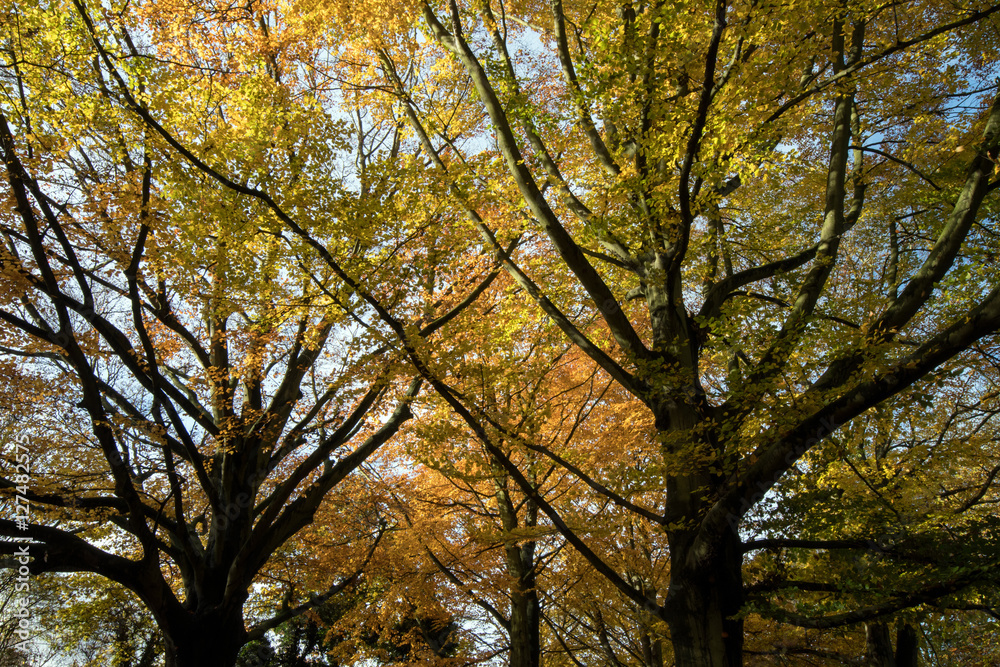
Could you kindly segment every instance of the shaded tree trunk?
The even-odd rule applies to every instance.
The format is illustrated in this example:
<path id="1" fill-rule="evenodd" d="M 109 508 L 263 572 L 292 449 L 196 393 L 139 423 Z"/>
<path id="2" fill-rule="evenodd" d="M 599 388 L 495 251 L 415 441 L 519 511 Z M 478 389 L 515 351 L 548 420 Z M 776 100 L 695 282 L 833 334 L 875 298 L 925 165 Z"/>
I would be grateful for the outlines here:
<path id="1" fill-rule="evenodd" d="M 643 656 L 643 662 L 646 667 L 663 667 L 662 640 L 654 637 L 648 632 L 644 632 L 641 638 L 641 645 Z"/>
<path id="2" fill-rule="evenodd" d="M 897 629 L 896 648 L 895 659 L 896 657 L 896 667 L 918 667 L 919 663 L 919 644 L 915 629 L 910 624 L 900 624 Z"/>
<path id="3" fill-rule="evenodd" d="M 680 286 L 676 284 L 671 299 L 661 292 L 658 304 L 654 300 L 658 293 L 650 289 L 647 293 L 651 312 L 662 312 L 660 324 L 661 335 L 672 358 L 684 361 L 689 365 L 672 383 L 666 399 L 654 410 L 657 429 L 669 445 L 665 452 L 667 469 L 677 470 L 678 463 L 670 459 L 683 452 L 676 440 L 691 448 L 690 473 L 669 475 L 666 480 L 667 501 L 665 514 L 669 523 L 681 525 L 668 533 L 671 566 L 670 585 L 662 614 L 670 629 L 676 667 L 742 667 L 743 621 L 738 616 L 743 603 L 742 547 L 737 525 L 726 525 L 714 534 L 701 534 L 698 527 L 713 502 L 714 492 L 722 481 L 712 467 L 711 454 L 721 458 L 722 449 L 706 435 L 706 407 L 697 376 L 697 353 L 693 335 L 679 298 Z"/>
<path id="4" fill-rule="evenodd" d="M 535 541 L 522 542 L 509 541 L 504 544 L 507 572 L 513 581 L 509 591 L 511 597 L 509 638 L 510 646 L 508 661 L 509 667 L 538 667 L 540 663 L 540 601 L 536 590 L 535 551 Z M 525 503 L 523 523 L 507 491 L 507 477 L 498 471 L 497 501 L 502 524 L 506 531 L 512 531 L 521 526 L 532 527 L 537 525 L 538 511 L 537 505 L 530 501 Z"/>
<path id="5" fill-rule="evenodd" d="M 165 667 L 234 667 L 239 652 L 246 642 L 246 633 L 242 612 L 242 605 L 228 610 L 214 609 L 202 614 L 191 614 L 164 627 Z M 251 660 L 250 665 L 256 664 Z"/>
<path id="6" fill-rule="evenodd" d="M 537 593 L 533 590 L 533 582 L 525 581 L 524 584 L 532 584 L 532 588 L 528 589 L 519 585 L 512 591 L 510 625 L 510 650 L 509 663 L 510 667 L 538 667 L 540 663 L 540 611 Z"/>
<path id="7" fill-rule="evenodd" d="M 743 603 L 742 564 L 739 539 L 735 533 L 728 533 L 717 540 L 717 552 L 710 558 L 694 567 L 688 566 L 694 555 L 680 543 L 678 549 L 671 541 L 671 585 L 665 608 L 677 667 L 742 667 L 743 621 L 738 616 Z"/>
<path id="8" fill-rule="evenodd" d="M 890 628 L 886 623 L 880 622 L 866 624 L 866 635 L 865 666 L 870 667 L 919 667 L 919 643 L 915 630 L 912 625 L 905 623 L 900 623 L 897 628 L 896 637 L 896 648 L 893 652 Z"/>
<path id="9" fill-rule="evenodd" d="M 540 602 L 536 588 L 536 578 L 534 557 L 535 543 L 530 541 L 520 545 L 515 542 L 508 542 L 505 546 L 508 573 L 514 581 L 510 588 L 511 601 L 510 608 L 510 650 L 508 663 L 510 667 L 538 667 L 540 663 Z M 534 526 L 537 519 L 537 510 L 530 506 L 525 524 Z"/>
<path id="10" fill-rule="evenodd" d="M 881 622 L 865 624 L 866 636 L 865 663 L 867 667 L 896 667 L 896 662 L 892 647 L 890 632 L 887 624 Z"/>

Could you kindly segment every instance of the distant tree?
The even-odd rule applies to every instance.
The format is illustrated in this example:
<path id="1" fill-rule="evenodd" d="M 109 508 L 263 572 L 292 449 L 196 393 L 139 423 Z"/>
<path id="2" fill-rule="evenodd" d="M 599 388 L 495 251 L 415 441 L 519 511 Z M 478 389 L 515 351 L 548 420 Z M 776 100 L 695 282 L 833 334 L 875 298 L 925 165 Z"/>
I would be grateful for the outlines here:
<path id="1" fill-rule="evenodd" d="M 163 664 L 163 639 L 151 615 L 128 590 L 101 577 L 88 574 L 60 574 L 32 578 L 32 637 L 54 654 L 53 663 L 71 661 L 81 667 L 157 667 Z"/>
<path id="2" fill-rule="evenodd" d="M 16 587 L 18 575 L 16 569 L 0 570 L 0 667 L 29 667 L 31 656 L 26 640 L 30 638 L 18 633 L 20 626 L 22 608 L 20 605 L 21 601 L 27 601 L 31 599 Z"/>

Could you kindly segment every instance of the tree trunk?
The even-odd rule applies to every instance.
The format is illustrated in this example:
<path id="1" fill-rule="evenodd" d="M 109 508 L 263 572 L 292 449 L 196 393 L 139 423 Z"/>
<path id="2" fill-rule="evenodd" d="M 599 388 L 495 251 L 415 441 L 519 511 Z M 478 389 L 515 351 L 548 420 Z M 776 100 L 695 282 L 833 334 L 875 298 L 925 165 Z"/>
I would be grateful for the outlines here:
<path id="1" fill-rule="evenodd" d="M 510 644 L 509 667 L 538 667 L 540 663 L 539 604 L 537 596 L 533 590 L 521 591 L 515 589 L 512 596 L 510 626 Z"/>
<path id="2" fill-rule="evenodd" d="M 665 514 L 683 527 L 668 532 L 670 556 L 670 584 L 663 614 L 670 630 L 676 667 L 742 667 L 743 637 L 743 622 L 739 615 L 743 604 L 742 547 L 737 526 L 727 526 L 716 535 L 699 535 L 698 524 L 710 507 L 719 478 L 703 462 L 694 459 L 690 474 L 668 476 L 666 480 L 667 504 Z M 667 400 L 655 412 L 655 426 L 667 443 L 678 436 L 707 453 L 716 448 L 716 442 L 700 441 L 699 427 L 704 425 L 701 409 L 696 405 L 699 394 L 696 388 L 697 376 L 692 372 L 691 395 L 685 399 Z M 678 308 L 676 330 L 685 332 L 679 339 L 690 342 L 690 333 L 684 329 L 683 308 Z M 667 448 L 665 464 L 669 466 L 675 453 Z M 694 353 L 689 361 L 695 366 Z"/>
<path id="3" fill-rule="evenodd" d="M 509 637 L 510 647 L 508 657 L 508 667 L 540 667 L 540 602 L 536 588 L 537 580 L 535 568 L 535 542 L 529 540 L 522 543 L 511 539 L 504 544 L 507 573 L 512 581 L 509 591 L 510 595 Z M 518 511 L 511 499 L 507 489 L 508 477 L 498 469 L 496 478 L 497 488 L 496 496 L 502 525 L 505 531 L 514 531 L 521 526 L 532 527 L 537 526 L 538 508 L 535 502 L 525 502 L 523 518 L 518 516 Z"/>
<path id="4" fill-rule="evenodd" d="M 670 629 L 676 667 L 742 667 L 743 621 L 737 618 L 743 603 L 742 560 L 738 535 L 728 532 L 718 540 L 715 552 L 711 557 L 692 566 L 688 552 L 682 546 L 685 540 L 677 540 L 678 544 L 671 543 L 671 582 L 666 607 L 666 619 Z"/>
<path id="5" fill-rule="evenodd" d="M 896 667 L 918 667 L 919 663 L 919 647 L 917 635 L 912 625 L 902 623 L 897 627 L 896 650 Z"/>
<path id="6" fill-rule="evenodd" d="M 507 543 L 505 547 L 507 558 L 508 573 L 514 580 L 510 588 L 511 600 L 509 641 L 510 639 L 509 667 L 540 667 L 540 601 L 537 593 L 534 557 L 534 542 L 527 542 L 521 545 L 514 543 Z"/>
<path id="7" fill-rule="evenodd" d="M 169 627 L 164 628 L 165 658 L 165 667 L 233 667 L 236 663 L 237 657 L 246 640 L 246 635 L 241 606 L 227 612 L 215 611 L 199 615 L 191 614 L 181 622 L 171 623 Z M 247 667 L 254 667 L 258 664 L 263 665 L 262 661 L 254 661 L 252 657 Z"/>
<path id="8" fill-rule="evenodd" d="M 896 662 L 892 648 L 890 632 L 888 627 L 884 622 L 866 623 L 866 667 L 896 667 Z"/>
<path id="9" fill-rule="evenodd" d="M 644 667 L 663 667 L 662 644 L 662 640 L 653 636 L 650 632 L 644 631 L 641 638 L 641 644 Z"/>

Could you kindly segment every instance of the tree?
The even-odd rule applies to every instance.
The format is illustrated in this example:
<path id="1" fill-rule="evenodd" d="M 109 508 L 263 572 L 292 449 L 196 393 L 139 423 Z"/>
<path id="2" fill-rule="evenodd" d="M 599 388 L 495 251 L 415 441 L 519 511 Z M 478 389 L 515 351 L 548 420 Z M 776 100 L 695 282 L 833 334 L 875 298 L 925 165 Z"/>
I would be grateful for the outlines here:
<path id="1" fill-rule="evenodd" d="M 492 641 L 491 651 L 505 654 L 508 666 L 534 667 L 542 664 L 542 638 L 545 614 L 543 598 L 549 595 L 551 564 L 565 546 L 540 514 L 537 503 L 519 489 L 496 457 L 481 444 L 443 400 L 424 399 L 421 417 L 410 438 L 410 454 L 424 466 L 406 493 L 400 494 L 399 513 L 404 517 L 412 557 L 440 576 L 442 584 L 457 587 L 465 605 L 478 607 L 483 616 L 482 625 L 491 625 L 506 641 Z M 591 411 L 603 400 L 608 385 L 599 381 L 593 365 L 573 358 L 566 346 L 552 340 L 542 322 L 530 323 L 517 314 L 518 305 L 497 289 L 463 313 L 462 355 L 449 371 L 448 382 L 455 391 L 503 415 L 516 440 L 498 436 L 498 446 L 524 470 L 535 494 L 568 508 L 579 495 L 568 473 L 540 453 L 562 448 L 579 436 Z M 498 326 L 489 315 L 502 308 L 510 325 Z"/>
<path id="2" fill-rule="evenodd" d="M 389 38 L 351 22 L 343 5 L 332 4 L 332 17 L 353 29 L 360 60 L 381 67 L 344 67 L 344 75 L 402 111 L 424 156 L 520 286 L 571 342 L 650 410 L 662 456 L 658 510 L 642 514 L 667 532 L 670 555 L 670 590 L 652 606 L 669 629 L 678 666 L 742 664 L 743 521 L 791 473 L 822 475 L 807 456 L 833 434 L 893 401 L 892 418 L 919 411 L 941 395 L 935 377 L 989 362 L 1000 317 L 1000 286 L 984 269 L 994 258 L 1000 101 L 989 78 L 996 71 L 995 4 L 797 3 L 793 8 L 756 2 L 499 4 L 450 2 L 412 5 L 419 27 Z M 424 377 L 449 403 L 573 546 L 635 604 L 649 605 L 643 593 L 590 548 L 498 445 L 503 419 L 456 392 L 413 357 Z M 974 576 L 816 623 L 859 622 L 972 582 Z M 986 386 L 971 384 L 961 394 L 964 405 L 990 400 Z M 511 254 L 502 244 L 527 233 L 533 240 Z M 596 317 L 606 330 L 600 339 L 580 325 Z M 822 550 L 819 542 L 789 537 L 788 546 Z M 975 488 L 991 488 L 989 473 Z"/>
<path id="3" fill-rule="evenodd" d="M 18 574 L 16 570 L 9 570 L 0 574 L 2 584 L 3 596 L 0 600 L 0 666 L 5 667 L 28 667 L 34 657 L 36 662 L 40 662 L 36 647 L 19 634 L 23 601 L 29 599 L 17 587 L 17 580 Z"/>
<path id="4" fill-rule="evenodd" d="M 29 518 L 0 517 L 0 536 L 30 539 L 30 572 L 92 572 L 119 584 L 144 603 L 162 633 L 167 665 L 233 665 L 240 646 L 356 584 L 382 533 L 377 506 L 359 531 L 338 537 L 350 545 L 338 579 L 296 604 L 247 618 L 246 603 L 270 569 L 281 566 L 273 557 L 307 526 L 326 496 L 412 417 L 409 405 L 421 386 L 400 363 L 398 354 L 357 303 L 357 285 L 368 284 L 425 344 L 497 274 L 489 267 L 422 261 L 435 250 L 466 258 L 455 237 L 445 249 L 428 237 L 420 193 L 401 192 L 385 176 L 391 159 L 370 154 L 394 135 L 365 128 L 360 113 L 351 124 L 319 109 L 321 98 L 293 76 L 302 59 L 268 52 L 269 17 L 264 10 L 207 26 L 184 43 L 203 58 L 191 66 L 171 59 L 166 6 L 3 3 L 0 146 L 5 172 L 0 219 L 0 354 L 3 360 L 4 443 L 17 433 L 24 449 L 2 452 L 4 498 L 30 503 Z M 325 242 L 319 249 L 286 238 L 278 202 Z M 249 185 L 264 180 L 286 184 L 276 201 Z M 229 180 L 207 178 L 202 159 L 225 165 Z M 20 542 L 0 542 L 4 555 L 19 554 Z M 17 470 L 21 453 L 31 462 L 28 480 Z M 155 114 L 177 137 L 153 131 Z M 170 18 L 198 22 L 200 8 Z M 178 161 L 178 136 L 190 147 Z"/>
<path id="5" fill-rule="evenodd" d="M 102 664 L 111 667 L 154 667 L 162 664 L 163 649 L 162 638 L 150 614 L 129 591 L 100 577 L 90 574 L 63 574 L 35 578 L 32 582 L 32 615 L 34 619 L 32 635 L 52 651 L 63 664 L 70 661 L 79 667 L 95 667 Z"/>
<path id="6" fill-rule="evenodd" d="M 774 537 L 749 541 L 752 575 L 747 598 L 762 614 L 791 625 L 820 629 L 837 616 L 853 615 L 863 621 L 846 653 L 867 656 L 868 664 L 914 664 L 919 642 L 930 655 L 938 643 L 934 636 L 963 615 L 971 625 L 980 613 L 990 614 L 997 589 L 994 561 L 997 518 L 991 476 L 999 463 L 994 418 L 995 403 L 991 395 L 976 404 L 965 404 L 968 386 L 990 386 L 995 367 L 988 366 L 936 376 L 935 409 L 921 412 L 895 410 L 904 403 L 897 399 L 890 400 L 864 422 L 857 421 L 842 429 L 803 460 L 809 467 L 824 471 L 821 475 L 791 477 L 778 485 L 786 500 L 780 513 L 759 513 L 752 521 L 755 530 Z M 831 546 L 825 555 L 797 549 L 794 535 Z M 842 612 L 819 619 L 794 614 L 809 608 Z M 800 640 L 783 641 L 782 652 L 807 649 Z M 987 656 L 990 646 L 980 641 L 976 650 Z M 788 600 L 795 600 L 798 610 L 789 609 Z M 834 508 L 844 515 L 834 519 Z"/>

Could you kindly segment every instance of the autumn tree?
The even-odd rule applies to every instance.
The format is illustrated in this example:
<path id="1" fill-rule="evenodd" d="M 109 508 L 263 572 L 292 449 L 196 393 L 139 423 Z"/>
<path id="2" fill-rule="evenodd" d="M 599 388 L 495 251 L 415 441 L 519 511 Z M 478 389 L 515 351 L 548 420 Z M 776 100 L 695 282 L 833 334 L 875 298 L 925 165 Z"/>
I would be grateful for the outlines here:
<path id="1" fill-rule="evenodd" d="M 399 456 L 399 442 L 413 426 L 411 421 L 399 436 L 375 453 L 362 466 L 327 495 L 310 525 L 276 556 L 277 564 L 268 571 L 269 586 L 281 594 L 283 607 L 292 607 L 309 600 L 315 590 L 323 590 L 350 572 L 351 537 L 376 521 L 385 525 L 385 533 L 365 566 L 364 578 L 347 593 L 311 609 L 308 614 L 290 619 L 275 629 L 272 638 L 262 637 L 259 644 L 244 646 L 243 655 L 248 666 L 257 658 L 261 667 L 280 667 L 310 664 L 350 665 L 358 663 L 395 664 L 403 661 L 452 665 L 462 661 L 450 659 L 468 647 L 464 630 L 443 600 L 449 591 L 433 583 L 398 544 L 404 521 L 396 509 L 401 483 L 410 474 L 408 457 Z M 412 408 L 417 415 L 421 410 L 419 400 L 413 401 Z M 269 659 L 268 645 L 275 655 Z"/>
<path id="2" fill-rule="evenodd" d="M 983 664 L 993 661 L 990 643 L 959 639 L 947 626 L 981 624 L 996 613 L 996 490 L 993 479 L 1000 466 L 994 419 L 996 408 L 993 390 L 974 403 L 967 403 L 970 386 L 995 386 L 996 364 L 992 363 L 936 375 L 933 410 L 904 410 L 905 401 L 927 402 L 929 394 L 892 398 L 862 422 L 856 420 L 810 452 L 800 465 L 822 471 L 821 475 L 792 475 L 777 486 L 785 501 L 778 512 L 752 514 L 748 526 L 769 537 L 745 541 L 749 558 L 748 602 L 764 616 L 782 622 L 786 637 L 770 650 L 756 640 L 754 653 L 812 651 L 860 659 L 862 652 L 871 665 L 911 664 L 920 643 L 928 654 L 937 650 L 944 635 L 949 652 L 977 651 Z M 846 625 L 852 615 L 856 629 L 853 642 L 809 640 L 790 626 L 817 631 Z M 799 549 L 791 536 L 819 541 L 831 547 L 826 553 Z M 818 619 L 803 610 L 840 611 Z"/>
<path id="3" fill-rule="evenodd" d="M 351 25 L 360 66 L 344 70 L 360 89 L 382 91 L 381 103 L 404 117 L 432 172 L 449 185 L 450 195 L 538 309 L 615 382 L 645 404 L 656 428 L 660 498 L 652 512 L 633 507 L 667 534 L 670 558 L 670 588 L 653 602 L 594 551 L 581 531 L 532 490 L 531 480 L 499 444 L 503 419 L 458 393 L 411 354 L 424 378 L 444 397 L 568 541 L 622 593 L 667 623 L 677 665 L 742 665 L 744 521 L 790 475 L 822 475 L 809 456 L 838 432 L 883 411 L 892 422 L 947 399 L 936 378 L 988 363 L 996 349 L 1000 288 L 987 268 L 994 260 L 1000 97 L 996 97 L 996 4 L 803 2 L 790 5 L 722 0 L 682 3 L 465 2 L 407 4 L 413 23 L 351 22 L 350 8 L 334 2 L 321 14 L 333 31 Z M 813 620 L 821 626 L 863 621 L 973 582 L 973 575 L 942 588 L 939 581 L 873 606 Z M 958 399 L 966 406 L 989 400 L 989 386 L 969 382 Z M 795 535 L 784 546 L 815 551 L 836 545 Z M 881 527 L 865 524 L 854 531 L 863 546 L 878 541 Z M 990 490 L 995 474 L 979 470 L 969 488 Z M 598 317 L 607 335 L 597 336 L 581 324 Z M 526 234 L 534 240 L 509 253 L 504 244 Z M 386 40 L 384 30 L 401 23 L 409 31 Z"/>
<path id="4" fill-rule="evenodd" d="M 518 296 L 519 286 L 506 279 L 508 294 L 493 289 L 462 314 L 461 335 L 449 364 L 429 363 L 434 376 L 497 422 L 489 426 L 490 440 L 482 441 L 440 396 L 424 395 L 415 403 L 419 418 L 389 447 L 402 448 L 422 465 L 403 474 L 397 494 L 400 531 L 392 534 L 401 558 L 412 560 L 418 569 L 436 576 L 437 587 L 455 587 L 450 606 L 472 616 L 483 633 L 493 634 L 469 659 L 497 656 L 513 667 L 544 664 L 576 664 L 573 660 L 656 666 L 667 664 L 662 623 L 647 608 L 625 599 L 573 552 L 531 495 L 525 494 L 487 445 L 494 444 L 523 471 L 535 494 L 557 509 L 565 521 L 586 531 L 590 546 L 616 565 L 651 600 L 664 583 L 665 543 L 648 521 L 591 494 L 590 485 L 613 479 L 617 491 L 634 504 L 654 501 L 645 465 L 655 465 L 658 455 L 649 438 L 653 426 L 642 405 L 607 378 L 589 358 L 567 342 Z M 623 459 L 619 452 L 629 447 L 634 458 Z M 586 482 L 573 472 L 586 471 Z"/>
<path id="5" fill-rule="evenodd" d="M 35 598 L 26 597 L 23 589 L 17 590 L 17 570 L 4 570 L 0 575 L 0 584 L 2 584 L 3 594 L 0 598 L 0 664 L 4 667 L 25 667 L 33 662 L 45 662 L 47 657 L 38 646 L 19 633 L 24 601 L 35 602 Z"/>
<path id="6" fill-rule="evenodd" d="M 489 261 L 471 261 L 455 236 L 445 246 L 428 237 L 428 221 L 441 214 L 416 191 L 402 192 L 390 179 L 395 128 L 369 127 L 361 110 L 349 120 L 330 111 L 302 68 L 314 52 L 280 50 L 281 24 L 267 8 L 253 6 L 221 18 L 210 6 L 7 2 L 2 4 L 0 144 L 4 167 L 0 221 L 0 353 L 4 443 L 20 442 L 18 450 L 4 448 L 1 486 L 5 501 L 29 504 L 29 515 L 0 517 L 3 556 L 19 555 L 28 537 L 31 572 L 88 572 L 103 576 L 131 592 L 149 611 L 162 634 L 167 665 L 232 665 L 242 645 L 355 585 L 386 527 L 375 506 L 351 532 L 336 538 L 346 544 L 336 577 L 321 590 L 297 591 L 292 603 L 266 585 L 281 553 L 313 519 L 324 498 L 411 418 L 410 403 L 421 387 L 371 314 L 358 304 L 357 289 L 364 284 L 409 325 L 411 336 L 433 346 L 436 333 L 496 276 Z M 292 215 L 323 244 L 288 238 Z M 275 601 L 268 609 L 258 598 L 265 593 Z M 30 476 L 18 468 L 27 453 Z M 426 259 L 435 252 L 454 261 Z"/>
<path id="7" fill-rule="evenodd" d="M 406 532 L 399 541 L 409 543 L 410 556 L 435 575 L 439 585 L 457 588 L 457 604 L 479 609 L 481 624 L 505 639 L 492 641 L 488 652 L 505 654 L 507 665 L 532 667 L 542 664 L 545 600 L 553 583 L 552 562 L 558 560 L 565 544 L 539 510 L 537 502 L 519 488 L 499 461 L 438 396 L 420 401 L 421 416 L 406 439 L 399 442 L 421 466 L 408 492 L 399 494 L 399 509 Z M 509 299 L 510 281 L 507 290 L 493 292 L 463 313 L 462 337 L 450 367 L 435 370 L 454 390 L 506 419 L 506 433 L 495 440 L 505 456 L 516 459 L 536 494 L 566 508 L 579 498 L 578 481 L 542 454 L 546 451 L 563 450 L 570 441 L 582 451 L 580 435 L 591 411 L 601 402 L 608 387 L 591 362 L 574 357 L 575 351 L 554 337 L 537 317 L 530 323 L 523 305 Z M 509 318 L 501 325 L 490 316 L 499 309 Z"/>

